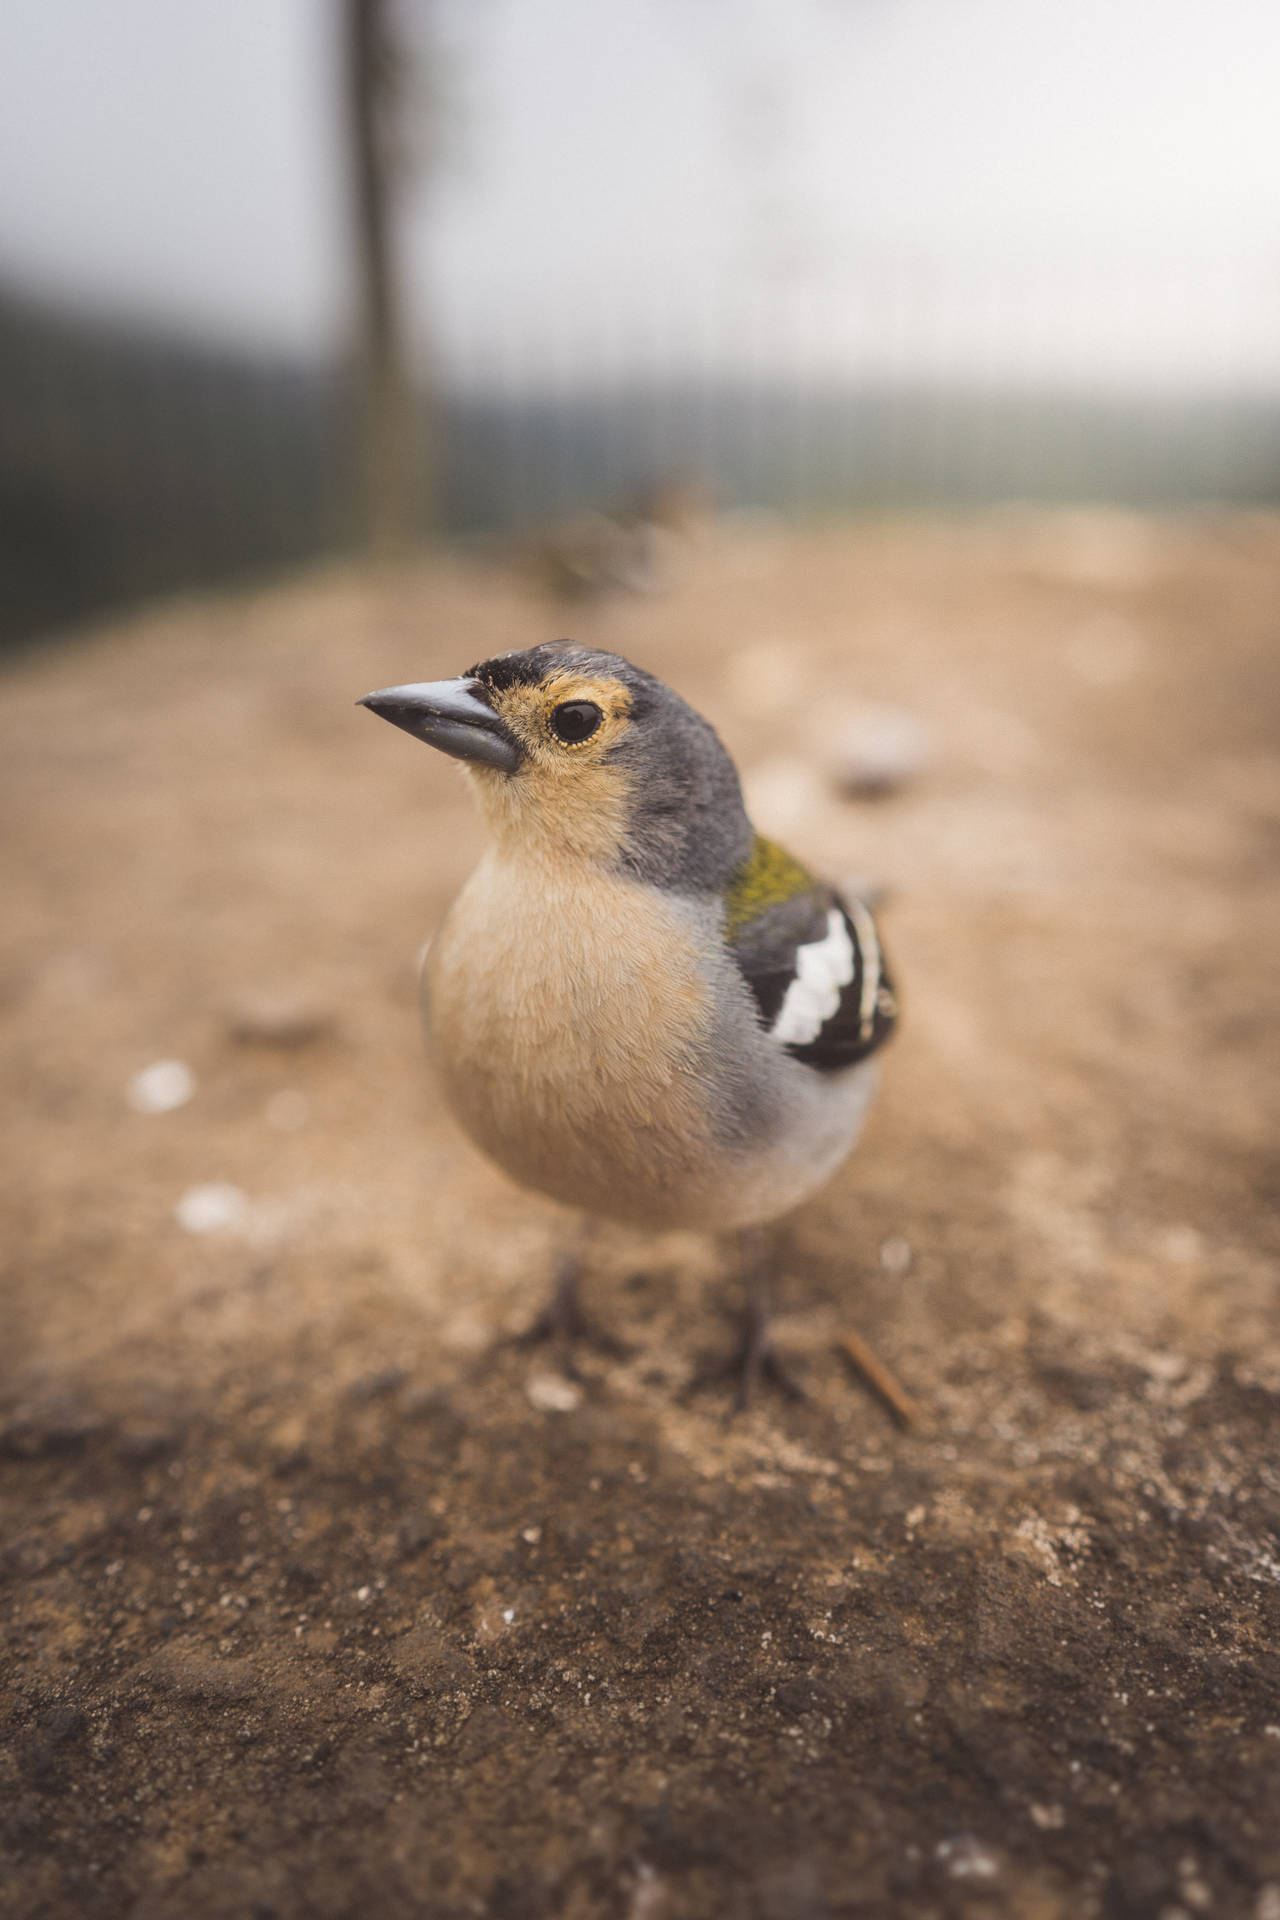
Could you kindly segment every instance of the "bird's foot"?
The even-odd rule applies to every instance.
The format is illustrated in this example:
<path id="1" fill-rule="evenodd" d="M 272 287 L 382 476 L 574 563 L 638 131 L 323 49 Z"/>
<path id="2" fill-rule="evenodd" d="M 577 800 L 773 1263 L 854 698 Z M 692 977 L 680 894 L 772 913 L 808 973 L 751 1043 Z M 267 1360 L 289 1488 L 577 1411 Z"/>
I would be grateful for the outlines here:
<path id="1" fill-rule="evenodd" d="M 768 1316 L 759 1312 L 753 1302 L 746 1315 L 741 1336 L 736 1348 L 725 1358 L 709 1362 L 696 1373 L 686 1390 L 687 1397 L 707 1387 L 719 1385 L 728 1380 L 734 1384 L 734 1411 L 743 1413 L 753 1405 L 762 1386 L 772 1386 L 793 1403 L 807 1403 L 808 1395 L 779 1355 Z"/>
<path id="2" fill-rule="evenodd" d="M 548 1344 L 555 1348 L 561 1366 L 567 1377 L 580 1380 L 581 1374 L 574 1358 L 574 1348 L 587 1347 L 611 1359 L 625 1359 L 629 1350 L 623 1343 L 593 1320 L 582 1307 L 579 1289 L 581 1267 L 576 1258 L 567 1257 L 560 1265 L 551 1297 L 529 1327 L 499 1343 L 523 1351 Z"/>
<path id="3" fill-rule="evenodd" d="M 732 1380 L 735 1386 L 735 1412 L 742 1412 L 751 1406 L 763 1384 L 772 1386 L 793 1402 L 806 1403 L 808 1395 L 780 1358 L 773 1335 L 768 1253 L 765 1238 L 759 1229 L 748 1229 L 741 1238 L 746 1261 L 746 1307 L 739 1344 L 725 1360 L 711 1363 L 698 1371 L 686 1390 L 687 1397 L 705 1386 Z"/>
<path id="4" fill-rule="evenodd" d="M 741 1413 L 751 1406 L 762 1384 L 768 1383 L 794 1403 L 806 1403 L 809 1396 L 781 1359 L 770 1327 L 766 1325 L 761 1331 L 748 1325 L 738 1352 L 730 1362 L 738 1374 L 734 1408 Z"/>
<path id="5" fill-rule="evenodd" d="M 555 1294 L 527 1329 L 510 1337 L 507 1343 L 522 1351 L 549 1344 L 556 1348 L 566 1375 L 576 1378 L 580 1374 L 572 1355 L 575 1348 L 586 1347 L 613 1359 L 621 1359 L 627 1356 L 629 1349 L 613 1335 L 585 1314 L 575 1299 L 568 1307 Z"/>

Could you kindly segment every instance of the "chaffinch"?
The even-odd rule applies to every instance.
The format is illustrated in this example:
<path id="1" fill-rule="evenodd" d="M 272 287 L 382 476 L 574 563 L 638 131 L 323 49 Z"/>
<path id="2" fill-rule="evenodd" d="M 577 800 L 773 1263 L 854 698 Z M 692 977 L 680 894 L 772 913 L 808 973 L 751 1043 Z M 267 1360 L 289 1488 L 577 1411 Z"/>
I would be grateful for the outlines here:
<path id="1" fill-rule="evenodd" d="M 488 829 L 488 847 L 431 944 L 423 974 L 427 1023 L 447 1099 L 470 1138 L 514 1179 L 588 1215 L 654 1228 L 755 1229 L 792 1210 L 831 1177 L 855 1143 L 874 1092 L 880 1050 L 897 1020 L 896 992 L 867 906 L 841 896 L 750 825 L 734 765 L 713 728 L 664 683 L 617 655 L 561 642 L 498 655 L 453 680 L 382 689 L 360 704 L 462 763 Z M 794 1392 L 773 1351 L 759 1258 L 740 1363 L 740 1398 L 765 1373 Z M 576 1261 L 565 1261 L 553 1305 L 533 1331 L 581 1331 Z"/>

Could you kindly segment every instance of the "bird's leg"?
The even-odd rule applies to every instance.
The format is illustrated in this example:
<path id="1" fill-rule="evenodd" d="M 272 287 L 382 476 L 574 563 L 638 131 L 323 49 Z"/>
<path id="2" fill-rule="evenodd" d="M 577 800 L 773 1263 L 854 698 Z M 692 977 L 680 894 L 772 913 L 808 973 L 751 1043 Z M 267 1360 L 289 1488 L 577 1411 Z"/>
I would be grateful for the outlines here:
<path id="1" fill-rule="evenodd" d="M 576 1344 L 587 1344 L 612 1357 L 622 1357 L 626 1350 L 622 1343 L 592 1321 L 581 1305 L 580 1286 L 585 1264 L 584 1254 L 593 1236 L 595 1223 L 588 1217 L 584 1217 L 574 1238 L 561 1251 L 556 1260 L 552 1292 L 546 1304 L 528 1328 L 514 1338 L 513 1344 L 524 1349 L 552 1341 L 562 1351 L 567 1372 L 575 1372 L 569 1352 Z"/>
<path id="2" fill-rule="evenodd" d="M 805 1401 L 807 1395 L 778 1357 L 772 1330 L 772 1294 L 769 1253 L 765 1235 L 760 1228 L 746 1229 L 740 1238 L 743 1253 L 746 1305 L 741 1335 L 737 1347 L 728 1358 L 701 1371 L 691 1383 L 691 1390 L 729 1377 L 736 1383 L 735 1404 L 739 1412 L 751 1406 L 760 1385 L 767 1382 L 795 1401 Z"/>
<path id="3" fill-rule="evenodd" d="M 741 1342 L 735 1361 L 737 1373 L 737 1408 L 743 1411 L 750 1405 L 761 1383 L 767 1381 L 795 1401 L 804 1401 L 807 1395 L 779 1359 L 772 1331 L 772 1291 L 769 1254 L 765 1236 L 761 1228 L 746 1229 L 741 1240 L 745 1257 L 746 1309 Z"/>

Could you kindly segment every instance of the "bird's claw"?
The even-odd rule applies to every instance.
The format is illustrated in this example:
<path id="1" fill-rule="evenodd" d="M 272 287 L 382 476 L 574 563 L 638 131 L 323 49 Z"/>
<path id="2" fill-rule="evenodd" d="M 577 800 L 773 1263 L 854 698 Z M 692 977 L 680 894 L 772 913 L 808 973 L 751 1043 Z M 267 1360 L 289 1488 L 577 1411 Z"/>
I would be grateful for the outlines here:
<path id="1" fill-rule="evenodd" d="M 569 1378 L 580 1379 L 580 1372 L 573 1358 L 574 1347 L 588 1347 L 610 1359 L 623 1359 L 630 1353 L 626 1345 L 586 1315 L 575 1298 L 564 1299 L 557 1293 L 529 1326 L 500 1343 L 524 1352 L 549 1343 L 558 1350 L 563 1370 Z"/>
<path id="2" fill-rule="evenodd" d="M 740 1413 L 752 1407 L 762 1384 L 772 1386 L 795 1404 L 806 1404 L 809 1396 L 779 1356 L 770 1325 L 751 1315 L 736 1349 L 727 1357 L 709 1362 L 698 1371 L 685 1389 L 686 1399 L 707 1387 L 717 1386 L 728 1380 L 734 1383 L 734 1411 Z"/>

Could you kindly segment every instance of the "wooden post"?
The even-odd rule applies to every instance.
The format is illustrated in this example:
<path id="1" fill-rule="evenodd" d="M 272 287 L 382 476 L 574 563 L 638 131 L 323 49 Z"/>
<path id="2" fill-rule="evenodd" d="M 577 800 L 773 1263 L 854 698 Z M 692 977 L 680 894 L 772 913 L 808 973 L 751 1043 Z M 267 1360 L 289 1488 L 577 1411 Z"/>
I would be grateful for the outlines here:
<path id="1" fill-rule="evenodd" d="M 405 89 L 405 56 L 395 42 L 388 0 L 338 0 L 342 8 L 358 306 L 357 370 L 361 461 L 362 516 L 365 536 L 373 551 L 387 557 L 405 549 L 420 530 L 421 493 L 420 424 L 405 364 L 396 248 L 397 122 Z"/>

